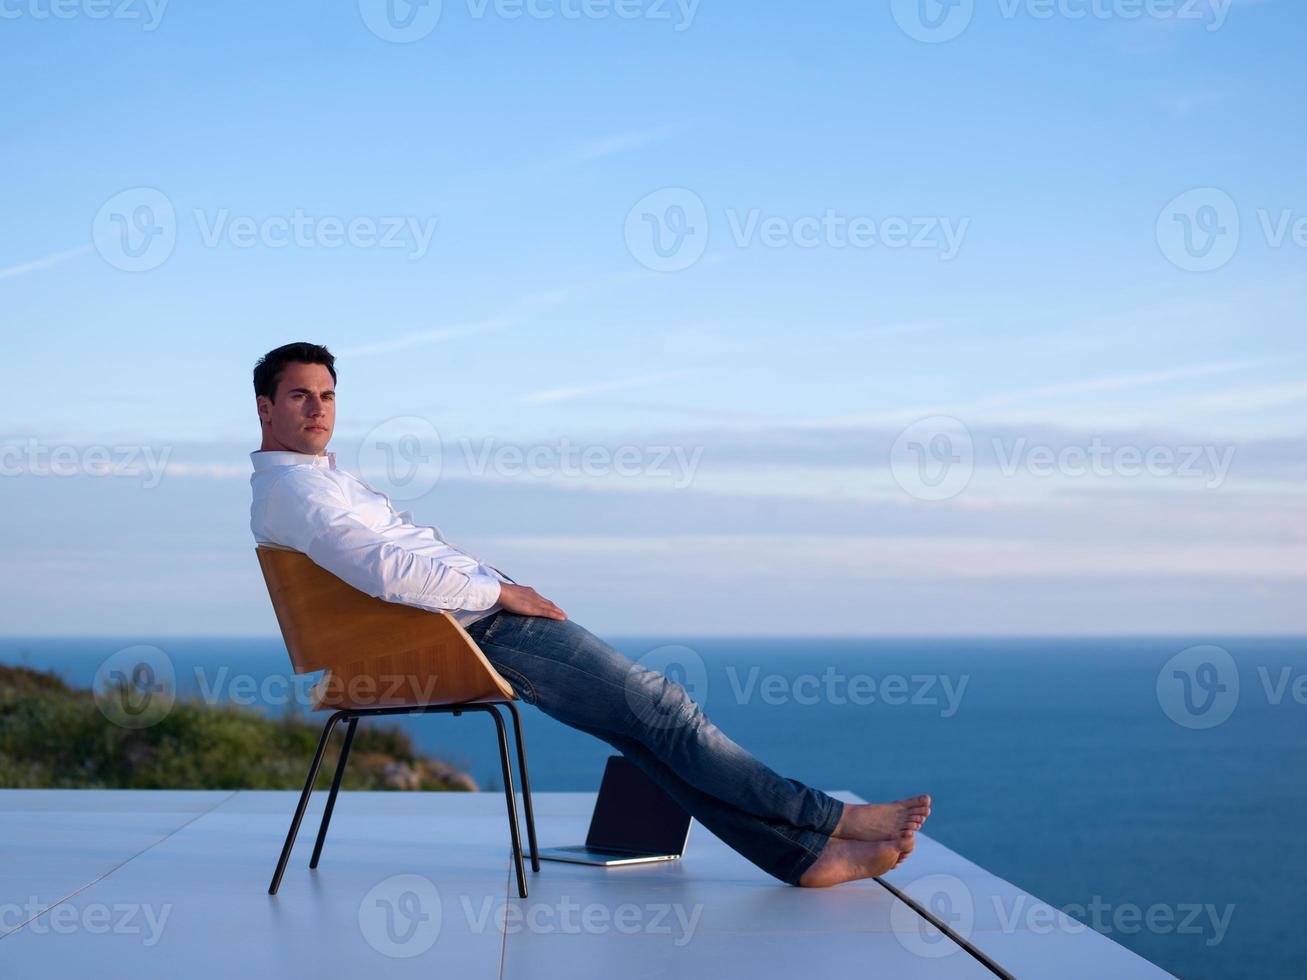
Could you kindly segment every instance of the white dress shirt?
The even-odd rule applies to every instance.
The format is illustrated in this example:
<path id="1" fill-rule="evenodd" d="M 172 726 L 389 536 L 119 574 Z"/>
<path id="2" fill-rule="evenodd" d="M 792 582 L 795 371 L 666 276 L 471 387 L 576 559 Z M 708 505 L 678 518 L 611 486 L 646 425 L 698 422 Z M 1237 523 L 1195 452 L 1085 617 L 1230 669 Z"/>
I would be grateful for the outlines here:
<path id="1" fill-rule="evenodd" d="M 510 581 L 506 575 L 446 542 L 436 527 L 415 525 L 411 511 L 396 513 L 388 497 L 346 471 L 337 468 L 333 451 L 319 456 L 288 451 L 253 451 L 251 527 L 256 543 L 278 545 L 300 551 L 350 585 L 374 597 L 392 602 L 450 613 L 464 627 L 499 610 L 500 581 Z"/>

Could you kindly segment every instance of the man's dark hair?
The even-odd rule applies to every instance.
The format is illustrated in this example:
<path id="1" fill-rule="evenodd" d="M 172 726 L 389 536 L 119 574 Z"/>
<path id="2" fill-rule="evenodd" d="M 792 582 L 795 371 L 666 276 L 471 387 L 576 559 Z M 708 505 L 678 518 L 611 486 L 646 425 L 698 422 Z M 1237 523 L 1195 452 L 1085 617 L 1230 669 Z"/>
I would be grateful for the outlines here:
<path id="1" fill-rule="evenodd" d="M 335 358 L 325 346 L 302 342 L 282 346 L 271 351 L 260 358 L 254 367 L 253 382 L 256 396 L 262 395 L 275 402 L 275 393 L 285 366 L 290 363 L 321 364 L 327 367 L 335 385 L 337 376 L 334 366 Z"/>

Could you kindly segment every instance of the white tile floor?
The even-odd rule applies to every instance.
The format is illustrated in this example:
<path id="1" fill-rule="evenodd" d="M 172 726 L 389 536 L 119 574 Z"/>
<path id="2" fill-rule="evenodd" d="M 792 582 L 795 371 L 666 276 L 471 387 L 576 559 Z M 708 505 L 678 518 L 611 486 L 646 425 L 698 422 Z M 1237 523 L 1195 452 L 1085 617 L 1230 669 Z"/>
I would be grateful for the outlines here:
<path id="1" fill-rule="evenodd" d="M 898 978 L 991 978 L 992 972 L 875 881 L 816 890 L 790 888 L 765 875 L 696 824 L 682 862 L 608 869 L 545 862 L 529 879 L 530 898 L 518 899 L 511 873 L 502 794 L 341 793 L 319 869 L 306 868 L 326 793 L 315 794 L 277 897 L 265 893 L 298 794 L 291 792 L 74 791 L 0 790 L 0 972 L 4 978 L 243 978 L 305 976 L 511 978 L 544 977 L 816 977 L 844 972 Z M 1080 926 L 924 836 L 912 858 L 886 880 L 949 923 L 953 929 L 1016 977 L 1163 977 L 1167 975 L 1106 938 Z M 540 845 L 578 843 L 584 838 L 594 794 L 535 793 Z"/>

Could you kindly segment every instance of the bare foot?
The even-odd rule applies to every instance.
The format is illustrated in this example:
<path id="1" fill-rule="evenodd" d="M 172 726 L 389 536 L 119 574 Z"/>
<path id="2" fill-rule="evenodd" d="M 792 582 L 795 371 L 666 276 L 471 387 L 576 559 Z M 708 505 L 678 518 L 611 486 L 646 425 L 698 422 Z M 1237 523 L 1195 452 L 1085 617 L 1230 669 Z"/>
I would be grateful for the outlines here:
<path id="1" fill-rule="evenodd" d="M 900 848 L 900 855 L 894 866 L 896 868 L 900 866 L 904 862 L 915 847 L 915 832 L 907 832 L 900 840 L 899 844 Z"/>
<path id="2" fill-rule="evenodd" d="M 826 887 L 845 882 L 881 875 L 901 864 L 915 844 L 915 833 L 905 830 L 897 840 L 870 841 L 848 840 L 832 837 L 828 839 L 816 862 L 805 871 L 798 883 L 802 887 Z"/>
<path id="3" fill-rule="evenodd" d="M 846 804 L 840 820 L 833 832 L 834 836 L 846 839 L 869 841 L 891 840 L 897 838 L 904 830 L 919 831 L 931 811 L 929 794 L 882 804 Z"/>

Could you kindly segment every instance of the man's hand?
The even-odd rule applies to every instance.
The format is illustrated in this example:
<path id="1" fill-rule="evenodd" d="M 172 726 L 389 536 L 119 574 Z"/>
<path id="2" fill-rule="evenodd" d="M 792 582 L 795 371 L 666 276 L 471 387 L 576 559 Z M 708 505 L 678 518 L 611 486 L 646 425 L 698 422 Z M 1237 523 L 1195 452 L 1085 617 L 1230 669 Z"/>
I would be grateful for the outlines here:
<path id="1" fill-rule="evenodd" d="M 533 588 L 501 582 L 499 602 L 506 611 L 525 616 L 537 616 L 554 619 L 564 620 L 568 617 L 558 606 L 538 594 Z"/>

